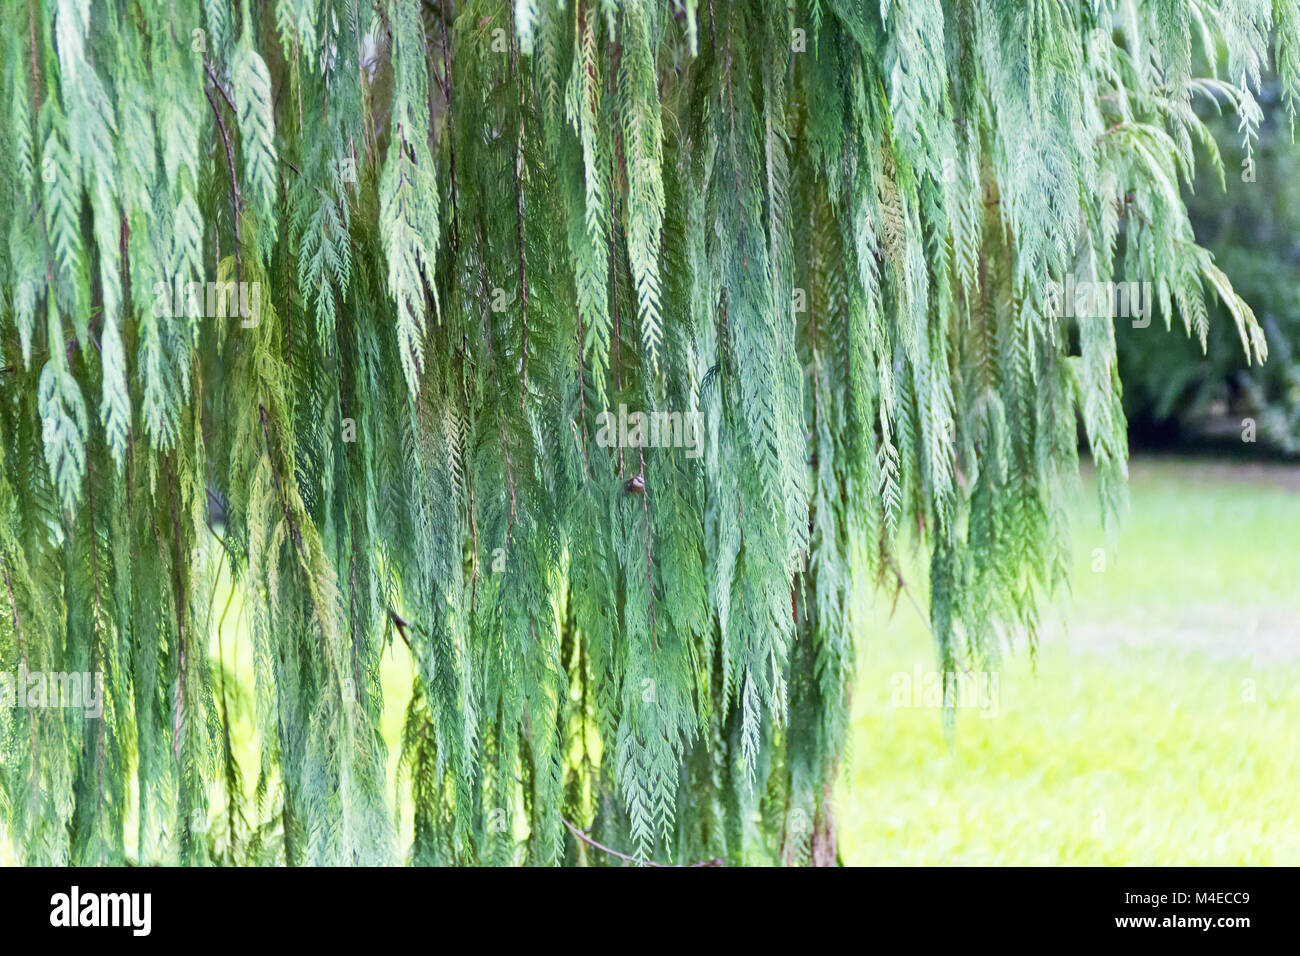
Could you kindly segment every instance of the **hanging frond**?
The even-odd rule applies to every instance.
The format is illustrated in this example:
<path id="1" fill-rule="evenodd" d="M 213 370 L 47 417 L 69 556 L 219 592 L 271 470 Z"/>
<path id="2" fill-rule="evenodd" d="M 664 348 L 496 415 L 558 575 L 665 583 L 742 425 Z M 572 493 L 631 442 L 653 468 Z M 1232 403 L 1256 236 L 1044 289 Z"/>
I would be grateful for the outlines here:
<path id="1" fill-rule="evenodd" d="M 0 707 L 0 826 L 26 861 L 56 863 L 563 863 L 834 862 L 830 791 L 844 751 L 856 639 L 851 594 L 894 579 L 901 549 L 921 548 L 929 576 L 929 622 L 944 671 L 985 666 L 1012 634 L 1034 638 L 1041 602 L 1065 582 L 1081 426 L 1110 528 L 1124 506 L 1127 448 L 1114 323 L 1160 316 L 1205 347 L 1221 314 L 1252 363 L 1267 354 L 1260 323 L 1193 232 L 1182 200 L 1199 163 L 1228 183 L 1205 110 L 1231 110 L 1249 160 L 1272 67 L 1291 118 L 1300 102 L 1300 5 L 1293 0 L 1135 0 L 1131 2 L 636 0 L 308 0 L 242 1 L 0 0 L 0 181 L 0 672 L 86 672 L 104 680 L 102 713 Z M 382 655 L 400 647 L 412 663 L 403 740 L 385 741 Z M 401 751 L 401 810 L 387 775 L 389 745 Z M 241 634 L 252 669 L 235 667 L 230 634 Z"/>

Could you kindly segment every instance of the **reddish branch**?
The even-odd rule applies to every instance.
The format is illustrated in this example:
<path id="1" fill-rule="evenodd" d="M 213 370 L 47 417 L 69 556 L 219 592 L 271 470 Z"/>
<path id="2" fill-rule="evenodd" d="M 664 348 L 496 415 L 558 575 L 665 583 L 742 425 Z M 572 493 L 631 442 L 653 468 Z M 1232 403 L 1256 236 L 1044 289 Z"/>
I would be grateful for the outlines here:
<path id="1" fill-rule="evenodd" d="M 526 412 L 527 378 L 527 303 L 528 291 L 524 247 L 524 202 L 522 186 L 524 123 L 527 84 L 521 84 L 520 106 L 515 167 L 516 215 L 518 259 L 521 299 L 521 353 L 520 362 L 521 384 L 521 412 Z M 510 56 L 510 73 L 513 80 L 516 70 L 516 47 L 513 5 L 509 5 L 511 33 Z"/>
<path id="2" fill-rule="evenodd" d="M 484 315 L 488 349 L 491 357 L 491 371 L 494 389 L 498 391 L 500 387 L 497 373 L 491 323 L 491 299 L 488 292 L 486 258 L 487 249 L 480 206 L 478 221 L 478 234 L 480 250 L 480 288 L 485 310 Z M 507 524 L 506 547 L 509 547 L 511 533 L 516 513 L 516 492 L 508 441 L 501 409 L 499 402 L 497 408 L 504 454 L 510 498 L 510 512 Z"/>
<path id="3" fill-rule="evenodd" d="M 242 273 L 241 232 L 240 219 L 242 203 L 229 133 L 216 102 L 209 91 L 205 87 L 205 95 L 210 105 L 217 123 L 227 159 L 228 168 L 231 182 L 236 264 L 236 283 L 242 282 Z M 205 60 L 205 69 L 214 88 L 218 90 L 237 117 L 238 112 L 230 98 L 220 84 L 210 63 Z"/>
<path id="4" fill-rule="evenodd" d="M 590 846 L 630 863 L 659 868 L 694 867 L 719 867 L 725 865 L 723 858 L 717 858 L 692 864 L 666 864 L 634 857 L 620 852 L 604 845 L 593 839 L 562 815 L 560 819 L 564 826 L 579 839 Z"/>
<path id="5" fill-rule="evenodd" d="M 448 133 L 449 174 L 452 209 L 452 234 L 453 250 L 459 253 L 459 228 L 454 137 Z M 442 55 L 444 74 L 442 85 L 447 104 L 446 109 L 450 113 L 453 90 L 453 81 L 449 61 L 448 36 L 446 18 L 446 0 L 439 4 L 442 40 Z M 449 119 L 445 128 L 451 130 L 451 123 Z"/>

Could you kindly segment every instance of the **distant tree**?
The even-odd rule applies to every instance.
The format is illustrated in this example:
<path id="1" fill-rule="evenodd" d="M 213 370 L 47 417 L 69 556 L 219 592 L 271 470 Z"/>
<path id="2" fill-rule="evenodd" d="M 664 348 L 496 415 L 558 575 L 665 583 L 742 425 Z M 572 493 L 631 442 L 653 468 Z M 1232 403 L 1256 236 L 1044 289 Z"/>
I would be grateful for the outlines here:
<path id="1" fill-rule="evenodd" d="M 1232 141 L 1238 120 L 1231 114 L 1219 117 L 1207 103 L 1201 109 L 1218 138 L 1230 140 L 1224 150 L 1225 178 L 1221 181 L 1213 170 L 1202 170 L 1184 193 L 1196 234 L 1256 313 L 1266 338 L 1270 359 L 1262 364 L 1248 361 L 1219 305 L 1211 304 L 1205 349 L 1196 338 L 1169 337 L 1119 323 L 1117 334 L 1126 413 L 1142 437 L 1176 438 L 1188 443 L 1216 439 L 1236 444 L 1250 442 L 1258 453 L 1300 455 L 1300 272 L 1300 146 L 1294 141 L 1285 110 L 1268 112 L 1248 156 L 1241 143 Z M 1266 82 L 1261 102 L 1276 102 L 1280 95 L 1277 82 Z"/>

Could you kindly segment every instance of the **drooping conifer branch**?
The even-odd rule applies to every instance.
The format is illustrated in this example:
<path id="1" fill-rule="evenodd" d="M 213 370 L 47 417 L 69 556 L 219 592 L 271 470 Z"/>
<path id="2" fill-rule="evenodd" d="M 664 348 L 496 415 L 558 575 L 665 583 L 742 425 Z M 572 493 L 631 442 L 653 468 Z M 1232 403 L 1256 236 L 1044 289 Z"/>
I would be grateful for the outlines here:
<path id="1" fill-rule="evenodd" d="M 1300 101 L 1300 0 L 891 0 L 887 2 L 356 0 L 127 3 L 122 0 L 0 0 L 0 156 L 0 673 L 102 671 L 103 716 L 0 706 L 0 834 L 28 862 L 503 863 L 691 864 L 834 860 L 832 785 L 844 751 L 857 632 L 848 595 L 862 587 L 914 597 L 946 671 L 982 669 L 1008 635 L 1034 635 L 1039 603 L 1065 580 L 1080 434 L 1095 460 L 1105 514 L 1122 511 L 1127 450 L 1112 310 L 1082 309 L 1068 290 L 1136 284 L 1161 316 L 1205 343 L 1208 295 L 1221 299 L 1249 361 L 1265 357 L 1260 325 L 1193 234 L 1179 190 L 1205 162 L 1231 185 L 1199 111 L 1214 102 L 1237 112 L 1246 150 L 1254 148 L 1263 72 L 1278 69 L 1284 110 Z M 387 784 L 380 657 L 393 644 L 414 662 L 401 761 L 405 817 Z M 210 609 L 237 593 L 239 645 L 252 648 L 251 678 L 235 669 Z M 915 545 L 929 578 L 904 581 L 894 557 Z"/>

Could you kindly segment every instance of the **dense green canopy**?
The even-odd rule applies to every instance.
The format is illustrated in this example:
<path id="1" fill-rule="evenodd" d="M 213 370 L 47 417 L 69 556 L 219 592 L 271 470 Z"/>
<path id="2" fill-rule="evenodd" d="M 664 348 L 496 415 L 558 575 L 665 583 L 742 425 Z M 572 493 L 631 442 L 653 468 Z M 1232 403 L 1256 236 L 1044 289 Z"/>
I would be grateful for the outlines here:
<path id="1" fill-rule="evenodd" d="M 1300 1 L 1288 0 L 690 0 L 278 1 L 2 0 L 0 51 L 0 354 L 0 671 L 103 674 L 103 715 L 49 706 L 0 708 L 0 821 L 29 862 L 620 862 L 620 857 L 678 863 L 835 860 L 830 794 L 845 737 L 856 638 L 848 612 L 853 589 L 900 584 L 898 551 L 915 543 L 929 557 L 929 615 L 942 671 L 990 667 L 1003 634 L 1033 630 L 1038 599 L 1062 582 L 1068 562 L 1064 506 L 1076 489 L 1080 421 L 1108 512 L 1122 504 L 1127 449 L 1112 318 L 1062 306 L 1061 282 L 1141 281 L 1204 342 L 1208 294 L 1223 300 L 1249 357 L 1263 358 L 1254 315 L 1194 239 L 1179 192 L 1198 161 L 1223 168 L 1194 106 L 1213 101 L 1236 110 L 1248 150 L 1260 115 L 1253 92 L 1276 59 L 1287 111 L 1300 102 Z M 379 657 L 396 640 L 408 642 L 417 669 L 402 748 L 414 809 L 414 845 L 399 847 L 385 772 Z M 230 727 L 241 689 L 210 646 L 230 569 L 249 606 L 259 767 L 239 767 Z"/>

